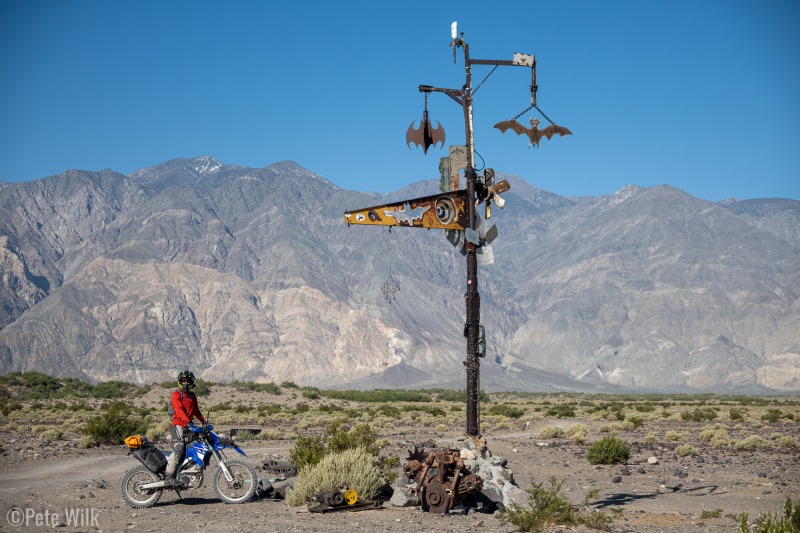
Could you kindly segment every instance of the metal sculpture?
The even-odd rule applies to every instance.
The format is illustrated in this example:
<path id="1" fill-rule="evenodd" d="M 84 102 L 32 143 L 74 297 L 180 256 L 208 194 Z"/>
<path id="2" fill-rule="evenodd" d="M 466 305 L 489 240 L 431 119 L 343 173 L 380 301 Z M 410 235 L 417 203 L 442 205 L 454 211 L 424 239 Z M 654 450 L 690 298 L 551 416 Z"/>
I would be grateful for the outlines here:
<path id="1" fill-rule="evenodd" d="M 531 128 L 527 128 L 515 120 L 510 120 L 499 122 L 493 126 L 504 134 L 509 129 L 520 135 L 526 135 L 530 138 L 530 143 L 529 147 L 534 145 L 538 148 L 539 142 L 543 137 L 549 139 L 558 134 L 562 137 L 566 135 L 572 135 L 571 131 L 565 127 L 554 124 L 549 125 L 545 128 L 540 130 L 538 126 L 540 122 L 539 119 L 530 119 Z"/>
<path id="2" fill-rule="evenodd" d="M 424 110 L 419 129 L 414 129 L 414 120 L 410 125 L 406 134 L 406 143 L 411 150 L 411 143 L 422 147 L 425 154 L 430 146 L 434 146 L 440 142 L 444 146 L 446 136 L 444 129 L 438 121 L 436 129 L 432 128 L 428 117 L 427 102 L 427 94 L 425 94 Z"/>
<path id="3" fill-rule="evenodd" d="M 423 510 L 441 514 L 445 514 L 451 510 L 456 503 L 464 503 L 468 500 L 469 496 L 480 492 L 483 486 L 483 479 L 468 468 L 461 459 L 459 449 L 447 449 L 431 452 L 426 455 L 423 450 L 416 449 L 410 452 L 403 470 L 406 477 L 411 481 L 415 481 L 417 486 L 410 492 L 419 498 Z"/>

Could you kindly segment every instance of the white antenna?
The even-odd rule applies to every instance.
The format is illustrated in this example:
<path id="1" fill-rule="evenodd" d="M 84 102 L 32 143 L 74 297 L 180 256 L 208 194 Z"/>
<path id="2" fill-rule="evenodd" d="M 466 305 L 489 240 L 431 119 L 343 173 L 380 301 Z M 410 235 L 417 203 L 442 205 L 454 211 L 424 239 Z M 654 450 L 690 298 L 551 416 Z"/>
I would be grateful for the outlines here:
<path id="1" fill-rule="evenodd" d="M 457 21 L 453 21 L 451 24 L 451 37 L 454 41 L 457 37 Z"/>

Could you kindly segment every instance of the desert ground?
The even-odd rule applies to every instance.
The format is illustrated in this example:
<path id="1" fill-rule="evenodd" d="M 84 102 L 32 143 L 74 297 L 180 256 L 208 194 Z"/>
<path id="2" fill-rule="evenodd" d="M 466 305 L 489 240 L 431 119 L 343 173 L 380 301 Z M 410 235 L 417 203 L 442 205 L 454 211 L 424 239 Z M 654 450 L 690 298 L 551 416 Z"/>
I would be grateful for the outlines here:
<path id="1" fill-rule="evenodd" d="M 638 532 L 739 531 L 737 516 L 747 513 L 751 521 L 766 512 L 782 513 L 787 498 L 800 499 L 800 399 L 791 397 L 759 398 L 669 395 L 612 397 L 600 396 L 496 393 L 483 398 L 481 430 L 491 454 L 506 458 L 516 484 L 523 489 L 552 478 L 563 480 L 563 494 L 577 506 L 591 489 L 599 492 L 585 512 L 604 512 L 614 518 L 609 530 Z M 16 401 L 14 387 L 8 387 L 15 410 L 4 409 L 0 422 L 0 531 L 173 531 L 177 528 L 192 530 L 287 532 L 393 531 L 400 532 L 512 532 L 518 529 L 493 515 L 477 512 L 425 513 L 417 507 L 394 507 L 386 500 L 380 509 L 320 514 L 264 497 L 239 505 L 225 505 L 207 483 L 199 490 L 182 492 L 182 499 L 169 490 L 153 508 L 131 509 L 119 494 L 123 472 L 138 464 L 121 444 L 88 445 L 79 430 L 82 418 L 97 416 L 107 407 L 107 400 L 87 399 L 73 405 L 70 398 Z M 369 402 L 331 398 L 301 389 L 267 392 L 217 385 L 200 402 L 220 432 L 240 427 L 260 430 L 258 435 L 238 442 L 264 479 L 271 476 L 260 467 L 267 458 L 287 458 L 297 436 L 319 434 L 331 418 L 344 416 L 351 423 L 368 423 L 377 429 L 384 446 L 381 453 L 398 456 L 402 463 L 409 449 L 424 442 L 426 449 L 450 447 L 463 433 L 463 405 L 456 400 L 443 400 L 434 393 L 432 402 Z M 624 464 L 592 465 L 585 456 L 592 442 L 614 433 L 630 445 L 631 455 Z M 123 400 L 142 409 L 160 410 L 169 391 L 156 386 Z M 550 524 L 543 531 L 590 531 L 589 527 Z"/>

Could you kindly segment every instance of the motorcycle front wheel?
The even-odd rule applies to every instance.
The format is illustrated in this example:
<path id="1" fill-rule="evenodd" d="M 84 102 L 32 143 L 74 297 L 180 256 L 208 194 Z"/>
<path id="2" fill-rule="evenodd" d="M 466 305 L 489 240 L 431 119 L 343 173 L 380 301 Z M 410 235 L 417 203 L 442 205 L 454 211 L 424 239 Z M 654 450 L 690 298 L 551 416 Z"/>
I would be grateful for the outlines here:
<path id="1" fill-rule="evenodd" d="M 258 483 L 257 474 L 254 468 L 244 460 L 234 458 L 225 460 L 225 464 L 233 477 L 233 481 L 228 483 L 221 465 L 216 469 L 212 477 L 212 484 L 217 496 L 227 504 L 234 504 L 243 503 L 251 499 L 255 493 Z"/>
<path id="2" fill-rule="evenodd" d="M 150 507 L 156 503 L 160 498 L 163 492 L 162 488 L 152 489 L 141 489 L 142 485 L 159 481 L 158 476 L 143 466 L 139 466 L 127 471 L 122 479 L 121 488 L 121 492 L 123 497 L 132 508 L 143 508 Z"/>

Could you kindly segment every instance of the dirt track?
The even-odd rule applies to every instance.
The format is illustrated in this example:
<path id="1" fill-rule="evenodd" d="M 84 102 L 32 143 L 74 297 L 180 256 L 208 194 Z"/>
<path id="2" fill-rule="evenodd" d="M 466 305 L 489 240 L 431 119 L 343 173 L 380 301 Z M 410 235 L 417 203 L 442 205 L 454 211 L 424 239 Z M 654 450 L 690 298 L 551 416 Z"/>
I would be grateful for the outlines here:
<path id="1" fill-rule="evenodd" d="M 494 516 L 475 513 L 442 516 L 424 513 L 414 508 L 395 508 L 386 503 L 385 509 L 320 515 L 310 513 L 304 508 L 290 508 L 280 501 L 256 500 L 243 505 L 224 505 L 209 486 L 185 493 L 182 501 L 172 492 L 165 492 L 160 502 L 150 509 L 132 510 L 120 496 L 119 485 L 123 472 L 137 464 L 122 447 L 106 447 L 84 450 L 62 443 L 40 445 L 35 438 L 4 434 L 0 487 L 0 531 L 107 531 L 172 532 L 177 528 L 229 531 L 347 533 L 351 531 L 432 532 L 459 531 L 512 532 L 515 527 L 501 524 Z M 531 432 L 486 436 L 492 453 L 507 458 L 517 483 L 523 488 L 552 476 L 567 480 L 563 488 L 571 501 L 578 504 L 589 489 L 598 488 L 601 496 L 591 504 L 617 516 L 614 531 L 683 532 L 703 528 L 713 531 L 737 531 L 736 522 L 729 516 L 746 512 L 753 518 L 766 511 L 781 511 L 787 495 L 800 499 L 800 463 L 797 449 L 778 449 L 744 453 L 731 449 L 701 449 L 700 457 L 679 458 L 668 448 L 634 446 L 634 453 L 627 466 L 592 466 L 584 459 L 585 446 L 562 441 L 547 441 L 533 437 L 539 432 L 533 427 Z M 264 454 L 289 451 L 291 442 L 248 442 L 243 445 L 253 465 L 259 465 Z M 8 520 L 23 516 L 29 527 L 13 528 Z M 702 511 L 723 510 L 720 518 L 700 518 Z M 82 522 L 76 527 L 66 525 L 67 511 Z M 408 447 L 412 442 L 397 442 L 395 454 Z M 653 455 L 660 460 L 655 466 L 646 462 Z M 440 445 L 448 445 L 451 439 L 440 438 Z M 54 515 L 61 524 L 54 528 Z M 787 425 L 784 431 L 797 429 Z"/>

